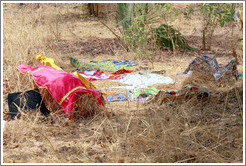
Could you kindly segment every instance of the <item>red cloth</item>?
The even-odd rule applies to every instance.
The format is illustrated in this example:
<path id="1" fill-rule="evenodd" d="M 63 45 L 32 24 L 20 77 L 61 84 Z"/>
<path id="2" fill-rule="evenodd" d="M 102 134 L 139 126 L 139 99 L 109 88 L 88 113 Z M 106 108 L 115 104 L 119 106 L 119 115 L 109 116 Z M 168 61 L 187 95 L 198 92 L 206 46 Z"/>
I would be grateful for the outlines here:
<path id="1" fill-rule="evenodd" d="M 132 73 L 134 71 L 130 70 L 123 69 L 119 70 L 115 72 L 111 73 L 112 74 L 117 75 L 127 73 Z"/>
<path id="2" fill-rule="evenodd" d="M 23 64 L 18 66 L 18 69 L 23 73 L 30 72 L 32 75 L 34 80 L 39 87 L 47 87 L 50 92 L 54 98 L 61 106 L 70 119 L 74 116 L 71 112 L 72 111 L 74 107 L 74 103 L 76 100 L 76 94 L 92 93 L 93 95 L 97 100 L 100 105 L 104 105 L 104 100 L 102 96 L 101 92 L 95 90 L 91 90 L 87 88 L 83 82 L 73 74 L 72 73 L 68 73 L 64 71 L 55 69 L 51 67 L 42 65 L 35 67 L 28 66 Z"/>
<path id="3" fill-rule="evenodd" d="M 121 75 L 115 75 L 104 73 L 103 71 L 99 70 L 95 71 L 92 71 L 78 72 L 84 76 L 82 77 L 84 77 L 90 81 L 102 80 L 111 79 L 117 79 L 121 77 Z M 90 72 L 94 72 L 93 74 Z"/>

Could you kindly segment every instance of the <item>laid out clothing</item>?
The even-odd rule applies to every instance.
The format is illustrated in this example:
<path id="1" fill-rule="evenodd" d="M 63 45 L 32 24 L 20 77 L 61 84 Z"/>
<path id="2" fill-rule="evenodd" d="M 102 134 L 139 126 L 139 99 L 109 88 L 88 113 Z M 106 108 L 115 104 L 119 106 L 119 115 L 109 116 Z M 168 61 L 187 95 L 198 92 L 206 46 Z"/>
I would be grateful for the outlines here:
<path id="1" fill-rule="evenodd" d="M 167 77 L 160 75 L 152 73 L 149 73 L 144 75 L 136 74 L 129 74 L 122 79 L 117 79 L 116 81 L 121 83 L 123 84 L 127 84 L 132 85 L 136 88 L 148 88 L 150 86 L 157 84 L 168 84 L 175 83 L 175 81 L 169 77 Z"/>
<path id="2" fill-rule="evenodd" d="M 138 63 L 136 63 L 136 62 L 124 59 L 123 61 L 118 60 L 114 60 L 108 59 L 110 60 L 106 60 L 100 61 L 102 63 L 111 62 L 115 64 L 116 65 L 121 65 L 125 66 L 130 67 L 138 65 Z M 96 63 L 100 62 L 98 61 L 89 61 L 91 62 Z"/>
<path id="3" fill-rule="evenodd" d="M 210 54 L 207 54 L 196 58 L 190 63 L 188 67 L 183 73 L 183 74 L 187 74 L 189 72 L 194 70 L 195 69 L 199 69 L 203 71 L 205 73 L 212 73 L 216 81 L 223 77 L 226 73 L 231 72 L 231 75 L 237 78 L 238 80 L 238 74 L 236 62 L 236 59 L 234 58 L 226 65 L 221 67 L 219 66 L 217 61 L 214 55 Z"/>
<path id="4" fill-rule="evenodd" d="M 42 55 L 37 55 L 36 57 L 37 61 L 43 65 L 49 66 L 54 68 L 58 70 L 62 70 L 62 68 L 56 65 L 53 58 L 48 58 Z M 73 74 L 77 76 L 89 89 L 94 89 L 96 88 L 91 82 L 84 78 L 76 71 L 74 71 Z"/>
<path id="5" fill-rule="evenodd" d="M 124 65 L 120 65 L 114 64 L 114 63 L 110 61 L 106 62 L 86 62 L 80 61 L 75 57 L 73 57 L 69 56 L 70 62 L 73 66 L 77 68 L 81 68 L 96 70 L 98 69 L 105 72 L 115 72 L 122 69 L 128 69 L 128 67 Z"/>
<path id="6" fill-rule="evenodd" d="M 48 89 L 50 93 L 57 102 L 62 107 L 69 118 L 73 118 L 74 117 L 73 112 L 72 114 L 74 108 L 76 99 L 77 99 L 77 95 L 75 94 L 82 95 L 86 93 L 91 93 L 98 103 L 100 105 L 104 105 L 104 100 L 101 94 L 101 92 L 94 90 L 89 89 L 78 77 L 71 73 L 68 73 L 64 71 L 55 69 L 51 67 L 42 65 L 36 67 L 32 67 L 27 65 L 18 65 L 18 69 L 23 73 L 30 73 L 33 77 L 34 80 L 36 84 L 39 88 L 46 88 Z"/>
<path id="7" fill-rule="evenodd" d="M 92 71 L 88 71 L 80 72 L 80 73 L 82 76 L 90 81 L 102 80 L 111 79 L 117 79 L 125 77 L 121 75 L 116 75 L 104 73 L 103 71 L 98 70 L 94 71 L 96 70 Z"/>
<path id="8" fill-rule="evenodd" d="M 130 92 L 125 92 L 127 93 L 112 94 L 104 94 L 105 103 L 106 102 L 121 101 L 125 101 L 129 99 L 131 94 Z"/>

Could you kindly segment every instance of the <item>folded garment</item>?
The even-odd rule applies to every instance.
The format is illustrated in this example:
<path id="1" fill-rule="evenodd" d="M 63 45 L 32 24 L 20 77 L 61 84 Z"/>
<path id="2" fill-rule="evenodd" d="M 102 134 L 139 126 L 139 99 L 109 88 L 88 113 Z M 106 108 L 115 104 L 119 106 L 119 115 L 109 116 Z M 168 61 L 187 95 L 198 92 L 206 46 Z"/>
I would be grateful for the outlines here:
<path id="1" fill-rule="evenodd" d="M 117 79 L 122 78 L 125 76 L 117 75 L 107 74 L 102 71 L 98 70 L 94 71 L 96 70 L 92 71 L 88 71 L 80 72 L 80 73 L 82 76 L 90 81 L 102 80 L 111 79 Z"/>
<path id="2" fill-rule="evenodd" d="M 132 85 L 136 88 L 146 88 L 155 84 L 168 84 L 175 83 L 175 81 L 169 77 L 164 77 L 164 76 L 152 73 L 144 75 L 136 74 L 129 74 L 125 77 L 122 79 L 118 79 L 117 81 L 124 84 L 128 84 Z"/>
<path id="3" fill-rule="evenodd" d="M 114 64 L 114 63 L 110 61 L 108 62 L 91 62 L 87 63 L 87 62 L 80 61 L 75 57 L 71 57 L 70 55 L 69 57 L 71 64 L 77 68 L 82 68 L 98 70 L 98 69 L 102 71 L 110 72 L 114 72 L 122 69 L 128 69 L 128 67 L 127 66 Z"/>
<path id="4" fill-rule="evenodd" d="M 40 95 L 39 89 L 33 89 L 35 90 L 30 90 L 25 92 L 9 93 L 8 96 L 8 103 L 11 119 L 19 118 L 21 115 L 19 111 L 19 109 L 23 111 L 30 110 L 37 110 L 40 106 L 40 110 L 42 114 L 42 115 L 46 116 L 50 114 L 50 112 L 46 107 L 43 101 L 42 100 L 41 93 Z"/>

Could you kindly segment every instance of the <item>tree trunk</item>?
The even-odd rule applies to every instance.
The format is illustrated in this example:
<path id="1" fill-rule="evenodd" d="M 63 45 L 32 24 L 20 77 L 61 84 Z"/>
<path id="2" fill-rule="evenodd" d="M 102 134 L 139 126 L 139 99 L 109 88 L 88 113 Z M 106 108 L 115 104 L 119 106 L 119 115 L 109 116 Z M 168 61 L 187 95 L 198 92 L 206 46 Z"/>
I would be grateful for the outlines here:
<path id="1" fill-rule="evenodd" d="M 239 63 L 236 51 L 234 43 L 233 27 L 234 23 L 234 22 L 231 22 L 231 37 L 230 41 L 233 54 L 234 58 L 235 56 L 236 62 L 238 65 Z"/>

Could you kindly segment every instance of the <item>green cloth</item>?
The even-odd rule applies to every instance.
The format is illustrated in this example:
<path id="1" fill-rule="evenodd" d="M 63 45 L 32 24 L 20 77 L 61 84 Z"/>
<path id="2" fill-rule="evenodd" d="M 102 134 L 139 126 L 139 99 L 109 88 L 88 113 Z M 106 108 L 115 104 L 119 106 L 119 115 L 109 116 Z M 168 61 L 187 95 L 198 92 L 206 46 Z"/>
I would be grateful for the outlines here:
<path id="1" fill-rule="evenodd" d="M 138 97 L 140 94 L 150 94 L 154 95 L 158 94 L 159 90 L 155 88 L 148 88 L 144 89 L 135 89 L 133 95 L 132 93 L 132 98 Z"/>
<path id="2" fill-rule="evenodd" d="M 123 65 L 117 65 L 110 61 L 108 62 L 90 62 L 86 63 L 88 62 L 77 61 L 79 60 L 75 57 L 73 57 L 69 56 L 69 57 L 71 64 L 77 68 L 96 69 L 95 70 L 101 69 L 99 70 L 109 72 L 115 72 L 122 69 L 126 69 L 126 70 L 129 68 Z"/>

